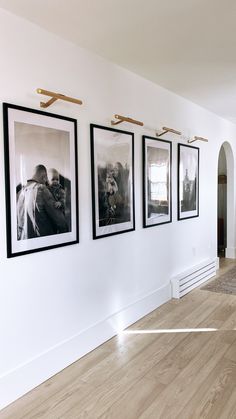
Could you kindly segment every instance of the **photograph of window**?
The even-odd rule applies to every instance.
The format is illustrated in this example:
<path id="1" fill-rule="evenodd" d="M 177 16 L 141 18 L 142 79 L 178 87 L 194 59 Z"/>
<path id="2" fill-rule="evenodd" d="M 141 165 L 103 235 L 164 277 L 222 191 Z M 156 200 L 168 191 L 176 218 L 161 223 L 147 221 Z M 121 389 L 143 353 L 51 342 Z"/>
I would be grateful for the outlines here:
<path id="1" fill-rule="evenodd" d="M 148 227 L 171 222 L 172 217 L 171 200 L 171 156 L 172 146 L 171 142 L 151 137 L 143 136 L 143 226 Z"/>

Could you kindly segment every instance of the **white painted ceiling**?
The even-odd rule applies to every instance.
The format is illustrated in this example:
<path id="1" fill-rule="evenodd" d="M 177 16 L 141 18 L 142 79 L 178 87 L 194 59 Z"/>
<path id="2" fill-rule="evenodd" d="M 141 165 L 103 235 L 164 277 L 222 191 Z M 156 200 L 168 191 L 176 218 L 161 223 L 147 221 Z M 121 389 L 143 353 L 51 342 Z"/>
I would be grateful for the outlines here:
<path id="1" fill-rule="evenodd" d="M 0 0 L 0 7 L 25 18 L 41 26 L 126 68 L 236 123 L 236 0 L 230 0 L 51 0 Z"/>

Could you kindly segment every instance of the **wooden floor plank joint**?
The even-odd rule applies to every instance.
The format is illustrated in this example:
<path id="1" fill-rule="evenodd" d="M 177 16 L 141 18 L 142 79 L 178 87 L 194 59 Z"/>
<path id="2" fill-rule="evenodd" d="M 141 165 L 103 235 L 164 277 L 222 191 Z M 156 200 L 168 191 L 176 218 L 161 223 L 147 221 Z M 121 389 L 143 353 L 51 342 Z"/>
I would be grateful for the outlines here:
<path id="1" fill-rule="evenodd" d="M 99 419 L 145 419 L 149 418 L 158 419 L 223 419 L 236 418 L 236 296 L 215 293 L 196 289 L 178 301 L 170 301 L 129 328 L 135 334 L 125 334 L 112 339 L 0 412 L 0 419 Z M 236 264 L 236 262 L 224 260 L 221 270 L 222 274 Z M 216 330 L 193 333 L 184 331 L 189 328 L 211 328 Z M 169 329 L 169 333 L 158 333 L 164 329 Z M 177 334 L 174 329 L 181 329 Z M 143 329 L 147 333 L 140 333 Z M 147 332 L 151 329 L 152 333 Z"/>

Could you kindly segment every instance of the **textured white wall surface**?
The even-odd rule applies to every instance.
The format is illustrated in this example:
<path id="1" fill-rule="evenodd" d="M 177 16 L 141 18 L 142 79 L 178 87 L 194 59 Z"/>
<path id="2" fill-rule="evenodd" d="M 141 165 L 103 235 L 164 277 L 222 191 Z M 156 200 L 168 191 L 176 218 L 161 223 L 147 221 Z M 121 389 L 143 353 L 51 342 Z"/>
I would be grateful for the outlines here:
<path id="1" fill-rule="evenodd" d="M 218 154 L 222 143 L 227 140 L 235 155 L 236 126 L 188 101 L 140 77 L 78 47 L 22 19 L 0 10 L 0 101 L 38 109 L 41 97 L 34 92 L 37 87 L 59 92 L 82 99 L 84 103 L 83 107 L 58 101 L 48 111 L 75 118 L 78 122 L 79 210 L 80 240 L 79 244 L 7 259 L 6 254 L 6 230 L 3 128 L 0 117 L 0 315 L 0 407 L 4 406 L 80 357 L 118 332 L 120 328 L 128 325 L 171 298 L 170 278 L 207 259 L 216 257 L 217 193 L 217 176 Z M 135 132 L 135 201 L 136 231 L 92 241 L 92 216 L 89 123 L 109 126 L 113 113 L 131 116 L 145 122 L 145 128 L 123 124 L 121 128 Z M 142 229 L 142 167 L 141 142 L 143 134 L 155 136 L 155 129 L 164 125 L 181 130 L 185 136 L 202 135 L 209 139 L 209 143 L 196 143 L 200 148 L 200 217 L 177 222 L 177 141 L 187 142 L 171 135 L 165 136 L 173 144 L 172 189 L 173 223 Z M 231 184 L 232 208 L 235 207 L 235 186 Z M 235 249 L 235 237 L 232 233 L 230 248 Z M 234 221 L 234 209 L 232 215 Z"/>

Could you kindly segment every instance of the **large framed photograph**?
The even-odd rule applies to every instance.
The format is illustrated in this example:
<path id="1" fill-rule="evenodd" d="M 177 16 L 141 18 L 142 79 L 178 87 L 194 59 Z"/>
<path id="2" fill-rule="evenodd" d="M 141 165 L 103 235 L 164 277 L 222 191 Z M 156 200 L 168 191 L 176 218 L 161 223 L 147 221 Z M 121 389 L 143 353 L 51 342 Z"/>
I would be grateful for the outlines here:
<path id="1" fill-rule="evenodd" d="M 7 237 L 7 256 L 11 257 L 71 244 L 78 242 L 78 196 L 77 173 L 77 125 L 74 119 L 10 104 L 3 103 L 5 157 L 6 197 Z"/>
<path id="2" fill-rule="evenodd" d="M 153 137 L 143 136 L 143 227 L 149 227 L 172 222 L 171 190 L 171 170 L 172 148 L 171 142 Z"/>
<path id="3" fill-rule="evenodd" d="M 178 220 L 186 219 L 199 216 L 199 148 L 187 145 L 178 144 Z"/>
<path id="4" fill-rule="evenodd" d="M 91 158 L 92 180 L 93 227 L 93 238 L 96 239 L 103 237 L 127 232 L 135 229 L 134 192 L 134 134 L 132 133 L 102 126 L 91 124 Z"/>

